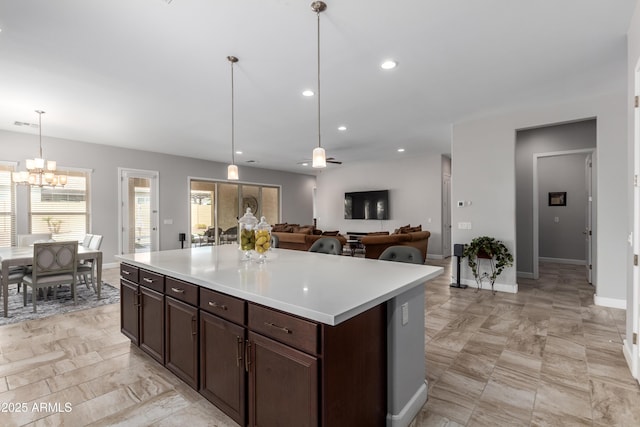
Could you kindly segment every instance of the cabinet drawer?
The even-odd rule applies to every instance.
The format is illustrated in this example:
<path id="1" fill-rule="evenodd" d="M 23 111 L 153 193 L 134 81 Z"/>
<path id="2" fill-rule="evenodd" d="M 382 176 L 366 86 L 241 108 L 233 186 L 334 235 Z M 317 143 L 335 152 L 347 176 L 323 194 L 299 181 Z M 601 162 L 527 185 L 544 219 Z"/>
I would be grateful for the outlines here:
<path id="1" fill-rule="evenodd" d="M 159 292 L 164 292 L 164 276 L 153 272 L 142 269 L 140 269 L 139 277 L 139 283 L 144 286 L 151 289 L 155 290 Z"/>
<path id="2" fill-rule="evenodd" d="M 136 267 L 127 264 L 121 263 L 120 266 L 120 273 L 121 277 L 125 278 L 130 281 L 137 284 L 139 279 L 139 269 Z"/>
<path id="3" fill-rule="evenodd" d="M 198 304 L 198 286 L 182 281 L 169 277 L 167 277 L 166 282 L 166 295 L 170 296 L 174 298 L 195 306 L 199 305 Z"/>
<path id="4" fill-rule="evenodd" d="M 203 310 L 241 325 L 245 325 L 245 302 L 242 300 L 204 288 L 200 288 L 200 303 L 199 307 Z"/>
<path id="5" fill-rule="evenodd" d="M 313 322 L 299 318 L 264 307 L 253 304 L 249 304 L 248 309 L 248 327 L 252 330 L 299 349 L 312 354 L 318 354 L 318 325 Z"/>

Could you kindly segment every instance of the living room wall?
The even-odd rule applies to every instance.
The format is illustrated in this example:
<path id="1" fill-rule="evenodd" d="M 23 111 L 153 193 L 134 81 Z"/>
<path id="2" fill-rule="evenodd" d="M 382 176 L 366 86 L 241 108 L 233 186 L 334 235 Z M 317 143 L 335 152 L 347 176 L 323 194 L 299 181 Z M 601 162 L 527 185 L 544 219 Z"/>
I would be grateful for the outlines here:
<path id="1" fill-rule="evenodd" d="M 366 162 L 323 170 L 317 177 L 316 204 L 318 227 L 324 230 L 339 230 L 342 234 L 353 232 L 393 231 L 401 226 L 409 224 L 413 226 L 422 225 L 423 230 L 431 231 L 428 246 L 428 257 L 442 258 L 442 183 L 443 161 L 440 154 L 427 156 L 399 158 L 382 162 Z M 344 220 L 344 193 L 354 191 L 381 190 L 389 190 L 390 220 Z"/>
<path id="2" fill-rule="evenodd" d="M 453 243 L 467 243 L 476 236 L 488 235 L 503 241 L 516 258 L 515 232 L 516 228 L 515 149 L 516 130 L 595 117 L 597 121 L 597 155 L 598 163 L 597 192 L 599 199 L 597 210 L 598 232 L 596 248 L 597 258 L 594 275 L 596 282 L 596 303 L 623 308 L 626 296 L 627 222 L 627 183 L 626 108 L 625 77 L 621 75 L 620 89 L 614 93 L 596 95 L 576 101 L 530 108 L 454 124 L 452 152 L 454 177 L 452 187 L 453 200 L 470 200 L 472 204 L 463 208 L 453 207 Z M 504 271 L 498 280 L 505 290 L 517 291 L 516 270 L 515 266 Z M 460 222 L 472 222 L 472 230 L 460 230 L 454 225 Z M 466 267 L 462 274 L 462 280 L 473 281 L 470 270 Z"/>
<path id="3" fill-rule="evenodd" d="M 91 184 L 91 233 L 104 235 L 102 246 L 105 264 L 115 262 L 114 256 L 118 251 L 118 167 L 159 171 L 160 234 L 160 250 L 179 249 L 178 233 L 189 233 L 189 177 L 220 180 L 226 180 L 227 164 L 204 160 L 54 138 L 43 136 L 44 158 L 56 159 L 59 169 L 70 168 L 92 169 Z M 281 206 L 281 216 L 291 222 L 308 223 L 312 217 L 312 195 L 316 180 L 314 176 L 250 167 L 239 166 L 241 182 L 276 185 L 282 187 Z M 37 154 L 37 135 L 4 131 L 0 130 L 0 160 L 20 162 L 23 169 L 24 160 Z M 28 233 L 27 188 L 19 187 L 17 197 L 17 233 Z M 173 219 L 173 224 L 164 224 L 165 219 Z"/>

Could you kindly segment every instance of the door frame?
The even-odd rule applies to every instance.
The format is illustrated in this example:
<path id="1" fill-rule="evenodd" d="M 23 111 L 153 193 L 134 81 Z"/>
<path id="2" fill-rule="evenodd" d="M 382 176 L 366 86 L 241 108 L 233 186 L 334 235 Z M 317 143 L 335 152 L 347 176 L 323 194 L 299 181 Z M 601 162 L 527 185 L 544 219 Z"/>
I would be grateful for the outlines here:
<path id="1" fill-rule="evenodd" d="M 135 169 L 118 167 L 118 225 L 118 253 L 124 254 L 124 243 L 125 225 L 124 217 L 129 200 L 124 198 L 127 193 L 124 189 L 125 182 L 130 178 L 145 178 L 150 180 L 151 228 L 151 251 L 159 251 L 159 171 Z"/>
<path id="2" fill-rule="evenodd" d="M 451 174 L 444 173 L 442 181 L 443 188 L 442 219 L 442 254 L 445 259 L 451 256 L 452 254 L 451 233 L 452 235 L 451 222 Z"/>
<path id="3" fill-rule="evenodd" d="M 590 148 L 552 152 L 536 153 L 533 154 L 533 216 L 532 224 L 533 234 L 533 279 L 537 280 L 539 276 L 539 197 L 538 193 L 539 189 L 538 176 L 538 162 L 540 158 L 582 154 L 591 154 L 592 158 L 592 183 L 597 182 L 596 152 L 596 148 Z M 591 204 L 592 220 L 592 246 L 597 240 L 596 204 L 597 194 L 594 190 Z M 596 273 L 597 257 L 597 250 L 592 250 L 592 259 L 593 271 L 592 269 L 593 286 L 597 288 L 597 277 Z"/>

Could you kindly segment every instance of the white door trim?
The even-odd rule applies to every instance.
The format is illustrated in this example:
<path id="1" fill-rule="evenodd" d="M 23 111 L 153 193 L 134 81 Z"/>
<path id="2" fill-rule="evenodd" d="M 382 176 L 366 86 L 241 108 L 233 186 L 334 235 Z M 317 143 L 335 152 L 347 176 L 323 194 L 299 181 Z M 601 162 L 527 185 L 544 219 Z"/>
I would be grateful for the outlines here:
<path id="1" fill-rule="evenodd" d="M 151 241 L 151 251 L 155 251 L 159 250 L 159 171 L 153 171 L 118 167 L 118 231 L 118 253 L 124 254 L 124 241 L 125 223 L 123 219 L 125 214 L 125 208 L 127 205 L 124 195 L 123 186 L 127 179 L 131 177 L 148 178 L 151 183 L 151 201 L 152 213 L 151 218 L 152 222 Z"/>

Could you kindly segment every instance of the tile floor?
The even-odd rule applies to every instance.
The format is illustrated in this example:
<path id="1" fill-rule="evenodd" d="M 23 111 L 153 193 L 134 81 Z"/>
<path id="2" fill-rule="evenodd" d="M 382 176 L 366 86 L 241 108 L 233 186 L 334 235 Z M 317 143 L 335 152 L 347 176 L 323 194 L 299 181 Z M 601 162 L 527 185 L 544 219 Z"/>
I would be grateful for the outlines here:
<path id="1" fill-rule="evenodd" d="M 444 275 L 426 285 L 426 370 L 429 383 L 429 399 L 411 426 L 485 425 L 490 426 L 545 425 L 640 426 L 640 389 L 628 370 L 621 351 L 625 322 L 625 311 L 593 306 L 593 290 L 583 279 L 582 268 L 550 263 L 542 267 L 540 281 L 519 280 L 519 294 L 509 294 L 449 288 L 450 261 L 428 261 L 447 267 Z M 119 305 L 110 305 L 74 313 L 0 327 L 0 426 L 114 425 L 135 426 L 237 426 L 233 422 L 202 397 L 136 348 L 119 331 Z M 105 280 L 116 284 L 118 269 L 104 272 Z"/>

